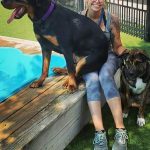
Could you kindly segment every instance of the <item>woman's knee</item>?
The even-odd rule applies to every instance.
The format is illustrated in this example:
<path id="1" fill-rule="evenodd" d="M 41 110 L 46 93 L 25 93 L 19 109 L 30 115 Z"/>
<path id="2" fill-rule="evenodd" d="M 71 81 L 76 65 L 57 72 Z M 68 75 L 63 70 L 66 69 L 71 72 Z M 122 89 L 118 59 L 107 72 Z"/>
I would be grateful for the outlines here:
<path id="1" fill-rule="evenodd" d="M 106 98 L 106 100 L 108 100 L 115 97 L 119 97 L 119 93 L 114 79 L 114 74 L 109 73 L 109 71 L 107 70 L 102 72 L 101 72 L 99 76 L 100 83 L 102 88 L 104 92 L 104 94 Z"/>
<path id="2" fill-rule="evenodd" d="M 104 71 L 104 69 L 100 72 L 99 76 L 99 80 L 101 84 L 102 84 L 109 81 L 109 80 L 113 80 L 113 76 L 114 76 L 109 70 L 105 69 Z"/>
<path id="3" fill-rule="evenodd" d="M 86 74 L 83 76 L 84 82 L 85 80 L 86 86 L 87 88 L 93 85 L 98 85 L 99 83 L 99 77 L 97 72 L 94 72 Z"/>
<path id="4" fill-rule="evenodd" d="M 91 72 L 93 73 L 89 73 L 83 76 L 83 80 L 84 79 L 86 84 L 87 98 L 88 101 L 95 101 L 100 100 L 100 86 L 98 74 L 97 72 Z"/>

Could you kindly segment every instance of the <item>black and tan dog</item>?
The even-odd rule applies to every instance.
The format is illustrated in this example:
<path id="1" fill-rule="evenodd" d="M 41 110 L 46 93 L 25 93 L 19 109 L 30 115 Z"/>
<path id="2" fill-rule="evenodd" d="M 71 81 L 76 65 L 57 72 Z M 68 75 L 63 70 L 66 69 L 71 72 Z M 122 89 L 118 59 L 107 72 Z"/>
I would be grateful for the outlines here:
<path id="1" fill-rule="evenodd" d="M 43 82 L 48 74 L 49 65 L 51 52 L 53 50 L 59 53 L 63 54 L 66 60 L 68 72 L 69 76 L 66 82 L 67 87 L 69 90 L 73 90 L 77 87 L 76 82 L 76 77 L 78 74 L 92 71 L 102 66 L 102 64 L 106 61 L 107 57 L 108 42 L 104 34 L 94 22 L 87 18 L 57 4 L 56 4 L 55 0 L 2 0 L 1 2 L 3 6 L 7 9 L 14 9 L 13 13 L 8 20 L 8 24 L 15 19 L 21 19 L 26 13 L 33 23 L 34 30 L 36 37 L 40 44 L 42 49 L 43 59 L 43 69 L 40 79 L 30 85 L 32 88 L 42 86 Z M 81 58 L 75 67 L 73 55 L 79 56 Z"/>
<path id="2" fill-rule="evenodd" d="M 140 50 L 134 50 L 124 53 L 121 57 L 122 61 L 121 68 L 121 74 L 120 91 L 122 100 L 123 108 L 123 116 L 126 118 L 128 115 L 129 107 L 138 107 L 139 109 L 137 119 L 137 123 L 139 126 L 143 126 L 145 123 L 144 113 L 145 107 L 148 101 L 148 94 L 150 87 L 150 60 L 148 56 L 142 51 Z"/>

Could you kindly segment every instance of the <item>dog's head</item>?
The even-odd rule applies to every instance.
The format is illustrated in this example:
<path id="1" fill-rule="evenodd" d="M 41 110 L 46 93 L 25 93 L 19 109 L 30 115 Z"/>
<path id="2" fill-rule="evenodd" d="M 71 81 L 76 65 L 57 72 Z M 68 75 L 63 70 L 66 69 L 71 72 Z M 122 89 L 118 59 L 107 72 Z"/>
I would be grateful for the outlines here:
<path id="1" fill-rule="evenodd" d="M 37 20 L 41 18 L 47 10 L 51 2 L 51 0 L 2 0 L 1 3 L 4 8 L 8 9 L 12 9 L 14 10 L 11 15 L 7 22 L 9 23 L 13 21 L 14 19 L 18 19 L 22 18 L 25 14 L 29 14 L 28 15 L 31 20 Z"/>
<path id="2" fill-rule="evenodd" d="M 135 87 L 135 83 L 137 78 L 141 78 L 146 82 L 149 78 L 150 62 L 149 64 L 150 59 L 142 50 L 138 50 L 134 49 L 136 50 L 132 50 L 124 53 L 121 57 L 121 70 L 127 82 L 130 86 Z"/>

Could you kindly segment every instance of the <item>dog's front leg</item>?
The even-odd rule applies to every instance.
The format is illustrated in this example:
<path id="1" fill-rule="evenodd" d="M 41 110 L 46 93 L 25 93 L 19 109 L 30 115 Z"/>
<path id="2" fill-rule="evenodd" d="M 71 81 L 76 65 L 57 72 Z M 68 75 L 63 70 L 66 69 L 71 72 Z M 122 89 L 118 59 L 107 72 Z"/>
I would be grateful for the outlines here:
<path id="1" fill-rule="evenodd" d="M 123 109 L 123 118 L 127 118 L 128 116 L 130 104 L 129 100 L 130 98 L 129 94 L 130 96 L 130 92 L 127 87 L 123 74 L 121 74 L 121 78 L 120 81 L 121 79 L 120 86 L 120 92 L 121 98 Z"/>
<path id="2" fill-rule="evenodd" d="M 137 119 L 137 122 L 138 126 L 142 127 L 143 126 L 144 126 L 146 122 L 145 119 L 144 115 L 145 111 L 146 103 L 146 99 L 148 92 L 148 85 L 145 90 L 142 94 L 140 98 L 141 98 L 139 108 Z"/>
<path id="3" fill-rule="evenodd" d="M 81 58 L 78 62 L 76 66 L 76 78 L 79 74 L 79 73 L 83 67 L 86 63 L 86 57 L 82 57 L 84 58 Z"/>
<path id="4" fill-rule="evenodd" d="M 140 102 L 139 109 L 137 117 L 137 122 L 138 126 L 142 127 L 143 126 L 144 126 L 146 121 L 145 120 L 144 115 L 146 103 L 147 89 L 142 93 L 142 94 L 140 98 L 141 98 Z"/>
<path id="5" fill-rule="evenodd" d="M 49 66 L 51 54 L 51 51 L 47 50 L 42 50 L 43 61 L 42 68 L 42 72 L 41 77 L 30 85 L 31 88 L 36 88 L 41 87 L 46 77 L 48 76 Z"/>
<path id="6" fill-rule="evenodd" d="M 67 68 L 68 72 L 68 76 L 66 80 L 63 85 L 63 86 L 69 90 L 70 92 L 74 92 L 77 88 L 76 77 L 75 73 L 75 69 L 73 57 L 73 53 L 70 52 L 72 51 L 65 51 L 64 54 L 64 56 L 66 60 Z"/>
<path id="7" fill-rule="evenodd" d="M 66 80 L 63 85 L 64 89 L 65 88 L 69 90 L 67 91 L 74 92 L 77 88 L 76 78 L 74 72 L 73 74 L 69 73 L 71 74 L 68 74 L 68 76 Z"/>
<path id="8" fill-rule="evenodd" d="M 140 105 L 138 114 L 137 118 L 137 122 L 138 126 L 142 127 L 143 126 L 145 125 L 145 120 L 144 116 L 145 106 L 143 103 L 142 105 Z"/>
<path id="9" fill-rule="evenodd" d="M 129 92 L 130 91 L 126 91 L 124 98 L 122 98 L 123 106 L 123 118 L 127 118 L 129 113 L 130 104 L 129 99 L 130 99 Z"/>

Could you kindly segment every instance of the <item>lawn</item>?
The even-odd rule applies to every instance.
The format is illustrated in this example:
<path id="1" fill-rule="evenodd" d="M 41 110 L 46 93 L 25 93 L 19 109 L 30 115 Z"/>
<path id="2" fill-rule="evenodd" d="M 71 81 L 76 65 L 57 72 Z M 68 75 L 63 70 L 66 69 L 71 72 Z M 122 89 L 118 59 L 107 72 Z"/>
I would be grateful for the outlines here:
<path id="1" fill-rule="evenodd" d="M 136 124 L 137 109 L 131 109 L 130 113 L 128 118 L 124 120 L 125 125 L 128 131 L 129 138 L 128 143 L 128 150 L 150 150 L 150 136 L 149 138 L 150 130 L 150 106 L 148 106 L 146 112 L 147 112 L 146 119 L 147 122 L 145 126 L 140 128 Z M 94 130 L 93 125 L 94 124 L 90 123 L 85 127 L 83 129 L 75 139 L 70 143 L 65 150 L 92 150 L 93 146 L 92 142 L 94 137 Z M 112 116 L 107 105 L 102 109 L 104 124 L 105 128 L 108 130 L 109 144 L 109 148 L 111 149 L 114 139 L 115 129 Z"/>
<path id="2" fill-rule="evenodd" d="M 35 36 L 34 36 L 32 23 L 28 18 L 27 16 L 26 16 L 19 20 L 16 20 L 9 24 L 7 24 L 7 19 L 9 18 L 12 11 L 4 9 L 0 4 L 0 35 L 4 36 L 15 37 L 23 39 L 35 40 Z"/>
<path id="3" fill-rule="evenodd" d="M 129 146 L 129 150 L 150 150 L 150 136 L 149 138 L 150 130 L 150 106 L 148 106 L 146 112 L 147 112 L 146 119 L 147 123 L 144 127 L 140 128 L 136 125 L 136 118 L 137 110 L 133 108 L 130 112 L 129 117 L 128 119 L 125 119 L 125 123 L 126 127 L 129 132 L 129 142 L 128 140 Z M 30 20 L 26 16 L 20 20 L 16 20 L 10 24 L 9 25 L 6 23 L 8 18 L 9 17 L 11 12 L 7 10 L 8 11 L 4 10 L 0 5 L 0 35 L 13 37 L 32 40 L 36 40 L 33 33 L 32 24 Z M 91 150 L 92 148 L 92 142 L 94 135 L 94 129 L 92 123 L 89 123 L 80 133 L 72 142 L 66 149 L 67 150 Z M 124 33 L 121 33 L 122 41 L 124 46 L 130 49 L 135 48 L 143 49 L 147 51 L 150 55 L 150 42 L 145 42 L 142 40 L 138 38 L 128 35 Z M 108 107 L 106 105 L 103 110 L 103 114 L 104 123 L 108 130 L 109 140 L 109 146 L 111 146 L 113 142 L 114 130 L 114 126 L 112 117 Z"/>
<path id="4" fill-rule="evenodd" d="M 22 19 L 13 21 L 11 24 L 7 24 L 7 20 L 9 17 L 11 13 L 11 11 L 4 9 L 0 4 L 0 35 L 8 36 L 12 37 L 16 37 L 24 39 L 35 40 L 35 37 L 33 31 L 32 23 L 28 18 L 27 16 L 23 17 Z M 147 51 L 150 55 L 150 42 L 145 42 L 142 40 L 138 38 L 128 35 L 124 33 L 121 33 L 121 35 L 122 41 L 124 46 L 130 49 L 135 48 L 143 49 Z"/>

